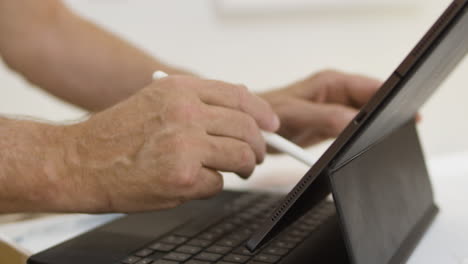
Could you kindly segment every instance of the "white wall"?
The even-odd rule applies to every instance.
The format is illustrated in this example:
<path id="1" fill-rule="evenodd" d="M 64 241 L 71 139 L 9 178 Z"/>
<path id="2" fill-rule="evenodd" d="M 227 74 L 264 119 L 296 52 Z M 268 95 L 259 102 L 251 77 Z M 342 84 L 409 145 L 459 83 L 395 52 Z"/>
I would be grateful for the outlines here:
<path id="1" fill-rule="evenodd" d="M 428 0 L 409 8 L 380 9 L 374 8 L 350 10 L 338 9 L 306 9 L 275 13 L 226 15 L 216 12 L 214 0 L 183 1 L 179 0 L 69 0 L 70 4 L 80 13 L 137 44 L 157 56 L 171 63 L 182 66 L 208 77 L 247 84 L 253 91 L 261 91 L 282 85 L 324 68 L 334 68 L 368 74 L 385 80 L 450 1 Z M 468 90 L 464 87 L 468 80 L 464 73 L 468 70 L 468 62 L 464 62 L 444 85 L 423 110 L 424 120 L 420 127 L 426 151 L 431 155 L 468 149 L 468 126 L 465 117 L 468 111 L 465 100 L 468 96 Z M 14 74 L 0 67 L 0 113 L 28 115 L 56 121 L 78 118 L 83 114 L 80 110 L 64 104 L 31 87 Z"/>

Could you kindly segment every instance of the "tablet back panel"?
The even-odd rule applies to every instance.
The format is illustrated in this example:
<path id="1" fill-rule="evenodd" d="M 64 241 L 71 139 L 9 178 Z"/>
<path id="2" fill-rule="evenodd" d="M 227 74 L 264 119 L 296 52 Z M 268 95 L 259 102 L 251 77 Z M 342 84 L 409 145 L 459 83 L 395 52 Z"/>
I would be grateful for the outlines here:
<path id="1" fill-rule="evenodd" d="M 349 255 L 353 263 L 365 264 L 386 263 L 403 263 L 409 255 L 437 211 L 433 201 L 433 194 L 424 159 L 418 139 L 414 122 L 410 122 L 404 126 L 398 129 L 373 147 L 337 171 L 330 175 L 332 189 Z"/>

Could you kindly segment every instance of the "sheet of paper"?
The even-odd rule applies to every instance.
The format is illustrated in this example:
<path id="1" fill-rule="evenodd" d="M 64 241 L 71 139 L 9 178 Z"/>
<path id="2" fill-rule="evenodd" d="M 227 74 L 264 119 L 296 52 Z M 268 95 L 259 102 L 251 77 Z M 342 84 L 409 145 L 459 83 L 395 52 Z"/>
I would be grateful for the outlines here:
<path id="1" fill-rule="evenodd" d="M 122 216 L 121 214 L 93 215 L 72 214 L 66 215 L 54 216 L 41 219 L 32 220 L 9 224 L 0 226 L 0 238 L 15 248 L 26 254 L 33 254 L 55 245 L 96 227 Z"/>

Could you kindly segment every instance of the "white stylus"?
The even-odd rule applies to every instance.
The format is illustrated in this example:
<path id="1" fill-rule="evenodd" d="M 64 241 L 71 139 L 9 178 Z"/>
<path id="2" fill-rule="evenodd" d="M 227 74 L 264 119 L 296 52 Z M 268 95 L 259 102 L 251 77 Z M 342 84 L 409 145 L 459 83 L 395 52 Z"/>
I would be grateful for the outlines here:
<path id="1" fill-rule="evenodd" d="M 274 133 L 262 131 L 262 134 L 267 144 L 279 151 L 289 155 L 308 166 L 312 166 L 315 164 L 316 160 L 307 152 L 302 148 L 294 143 Z M 162 71 L 157 71 L 153 73 L 153 79 L 155 80 L 163 78 L 168 76 L 168 74 Z"/>

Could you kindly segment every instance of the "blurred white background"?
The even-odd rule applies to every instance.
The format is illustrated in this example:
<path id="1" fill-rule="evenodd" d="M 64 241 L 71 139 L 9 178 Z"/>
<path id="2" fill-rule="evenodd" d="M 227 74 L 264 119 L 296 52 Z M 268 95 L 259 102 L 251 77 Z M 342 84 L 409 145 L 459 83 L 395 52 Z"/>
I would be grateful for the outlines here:
<path id="1" fill-rule="evenodd" d="M 385 80 L 452 0 L 196 0 L 67 0 L 71 7 L 80 14 L 136 44 L 163 60 L 200 74 L 206 77 L 247 84 L 253 91 L 263 91 L 284 85 L 322 69 L 332 68 L 374 76 Z M 466 88 L 468 81 L 468 61 L 465 60 L 439 90 L 422 111 L 423 121 L 419 127 L 426 153 L 429 158 L 468 150 L 468 123 L 465 118 L 468 113 L 468 92 Z M 464 225 L 466 217 L 460 217 L 463 198 L 464 175 L 463 162 L 465 155 L 454 159 L 450 154 L 451 162 L 439 163 L 430 162 L 431 169 L 438 177 L 434 178 L 442 207 L 446 212 L 428 241 L 413 257 L 411 263 L 451 263 L 457 258 L 460 264 L 466 252 L 465 245 L 457 236 L 465 238 L 459 227 Z M 0 114 L 24 115 L 58 122 L 78 119 L 87 113 L 61 102 L 27 83 L 0 63 Z M 269 166 L 260 167 L 250 184 L 256 186 L 290 188 L 290 184 L 300 178 L 307 168 L 298 166 L 295 162 L 284 157 L 275 157 L 268 160 Z M 79 231 L 76 227 L 71 231 L 65 232 L 55 226 L 56 233 L 46 235 L 51 241 L 44 241 L 41 235 L 39 245 L 43 248 L 59 241 L 52 239 L 56 235 L 67 238 Z M 246 186 L 236 177 L 228 177 L 229 186 Z M 338 8 L 329 3 L 342 1 L 347 4 Z M 310 150 L 315 153 L 321 152 L 326 144 Z M 32 236 L 28 229 L 21 229 L 25 235 Z M 273 172 L 284 177 L 268 177 Z M 450 247 L 446 252 L 441 253 L 441 247 Z M 31 226 L 37 230 L 38 225 L 33 222 Z"/>
<path id="2" fill-rule="evenodd" d="M 309 5 L 301 6 L 300 1 L 289 8 L 245 9 L 241 10 L 229 8 L 220 0 L 183 1 L 179 0 L 68 0 L 71 7 L 84 16 L 134 43 L 167 62 L 178 65 L 207 77 L 247 84 L 253 91 L 262 91 L 278 87 L 325 68 L 333 68 L 370 75 L 384 80 L 396 67 L 434 21 L 449 4 L 451 0 L 396 1 L 394 5 L 382 5 L 343 7 Z M 467 81 L 468 63 L 464 61 L 422 111 L 423 119 L 420 129 L 426 151 L 430 156 L 468 150 L 468 124 L 465 117 L 468 113 L 467 101 L 468 96 Z M 0 113 L 31 116 L 54 121 L 74 120 L 84 115 L 83 111 L 63 103 L 33 87 L 2 65 L 0 69 Z"/>

